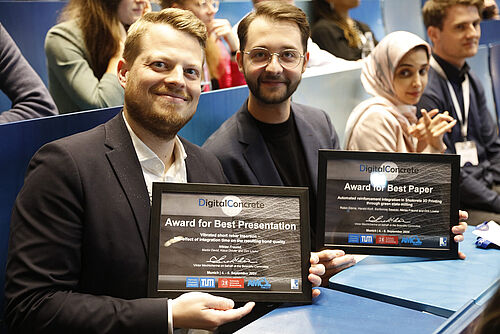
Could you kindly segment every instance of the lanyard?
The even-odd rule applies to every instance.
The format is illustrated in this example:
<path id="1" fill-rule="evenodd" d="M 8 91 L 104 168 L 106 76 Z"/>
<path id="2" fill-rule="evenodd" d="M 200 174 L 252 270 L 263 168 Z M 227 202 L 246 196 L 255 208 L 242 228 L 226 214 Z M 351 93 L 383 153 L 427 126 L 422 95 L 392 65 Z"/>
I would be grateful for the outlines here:
<path id="1" fill-rule="evenodd" d="M 468 127 L 468 117 L 470 105 L 470 85 L 469 78 L 468 74 L 465 74 L 465 79 L 462 83 L 462 90 L 464 102 L 464 113 L 462 114 L 461 108 L 454 90 L 451 84 L 447 78 L 444 71 L 434 58 L 431 58 L 431 65 L 442 77 L 446 79 L 448 89 L 451 96 L 454 107 L 459 121 L 461 125 L 461 134 L 464 139 L 468 138 L 467 137 Z"/>

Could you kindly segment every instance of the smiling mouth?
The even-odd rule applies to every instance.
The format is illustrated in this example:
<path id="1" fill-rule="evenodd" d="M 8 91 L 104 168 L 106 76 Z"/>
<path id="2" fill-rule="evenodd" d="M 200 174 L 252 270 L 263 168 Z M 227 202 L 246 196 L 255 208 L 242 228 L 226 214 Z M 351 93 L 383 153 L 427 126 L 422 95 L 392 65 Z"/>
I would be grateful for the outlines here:
<path id="1" fill-rule="evenodd" d="M 166 98 L 173 101 L 174 102 L 186 102 L 189 100 L 187 96 L 177 94 L 169 93 L 155 93 L 159 96 L 163 98 Z"/>

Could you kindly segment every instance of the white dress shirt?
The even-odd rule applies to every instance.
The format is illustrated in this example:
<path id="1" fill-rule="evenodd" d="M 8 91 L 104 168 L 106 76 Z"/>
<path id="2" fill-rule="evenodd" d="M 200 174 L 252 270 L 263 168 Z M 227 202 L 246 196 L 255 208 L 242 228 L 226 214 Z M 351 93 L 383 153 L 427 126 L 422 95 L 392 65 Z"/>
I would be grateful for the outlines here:
<path id="1" fill-rule="evenodd" d="M 150 202 L 152 204 L 152 192 L 153 182 L 164 182 L 187 183 L 187 173 L 185 161 L 187 155 L 180 139 L 176 135 L 174 138 L 174 149 L 173 147 L 174 160 L 169 168 L 166 170 L 164 162 L 134 133 L 123 114 L 124 120 L 128 131 L 131 137 L 138 159 L 140 163 L 144 178 L 148 191 Z"/>

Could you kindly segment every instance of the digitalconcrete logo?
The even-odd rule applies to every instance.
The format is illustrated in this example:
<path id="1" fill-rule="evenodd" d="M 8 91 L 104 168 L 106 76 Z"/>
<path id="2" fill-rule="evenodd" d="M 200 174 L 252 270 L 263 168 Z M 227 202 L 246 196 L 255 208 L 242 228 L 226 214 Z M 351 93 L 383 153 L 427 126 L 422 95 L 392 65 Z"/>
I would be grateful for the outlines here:
<path id="1" fill-rule="evenodd" d="M 202 207 L 215 208 L 221 208 L 222 212 L 228 216 L 233 217 L 237 215 L 241 212 L 243 208 L 252 209 L 264 209 L 264 203 L 258 200 L 256 201 L 247 201 L 243 202 L 238 196 L 230 195 L 225 197 L 221 200 L 214 199 L 198 198 L 198 206 Z"/>
<path id="2" fill-rule="evenodd" d="M 389 161 L 383 163 L 379 166 L 375 165 L 361 164 L 359 166 L 359 172 L 370 173 L 370 183 L 375 187 L 385 188 L 388 181 L 392 181 L 396 179 L 399 174 L 418 174 L 420 169 L 413 167 L 399 167 L 396 163 Z"/>
<path id="3" fill-rule="evenodd" d="M 233 217 L 237 215 L 241 212 L 242 209 L 241 200 L 239 197 L 233 195 L 229 195 L 229 196 L 224 197 L 223 201 L 225 201 L 231 205 L 229 205 L 221 208 L 224 214 L 228 216 Z"/>

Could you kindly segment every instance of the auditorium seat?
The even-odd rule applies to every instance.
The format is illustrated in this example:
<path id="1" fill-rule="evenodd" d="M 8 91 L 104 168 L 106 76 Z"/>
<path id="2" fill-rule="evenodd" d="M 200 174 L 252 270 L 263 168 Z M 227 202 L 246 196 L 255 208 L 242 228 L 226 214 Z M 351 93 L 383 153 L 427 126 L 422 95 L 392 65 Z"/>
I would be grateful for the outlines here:
<path id="1" fill-rule="evenodd" d="M 480 81 L 484 87 L 487 105 L 493 119 L 498 124 L 497 116 L 494 102 L 493 93 L 492 82 L 490 73 L 489 62 L 489 50 L 488 46 L 484 45 L 480 45 L 477 54 L 473 57 L 467 59 L 467 62 L 471 67 L 475 74 L 479 77 Z"/>
<path id="2" fill-rule="evenodd" d="M 480 44 L 488 44 L 498 42 L 500 42 L 500 20 L 485 20 L 487 21 L 482 21 L 480 25 L 481 27 L 481 33 Z"/>
<path id="3" fill-rule="evenodd" d="M 90 129 L 110 119 L 119 111 L 121 107 L 81 112 L 72 114 L 53 116 L 3 124 L 0 125 L 0 161 L 0 184 L 2 185 L 0 193 L 0 284 L 1 288 L 0 293 L 0 319 L 3 319 L 4 289 L 3 291 L 5 277 L 4 272 L 6 263 L 11 211 L 17 194 L 22 186 L 26 170 L 29 162 L 34 153 L 44 144 L 62 137 Z"/>
<path id="4" fill-rule="evenodd" d="M 0 21 L 16 43 L 24 56 L 41 78 L 43 82 L 47 85 L 48 79 L 44 49 L 44 42 L 46 33 L 56 22 L 60 11 L 66 3 L 62 1 L 36 1 L 32 2 L 24 1 L 0 1 Z M 0 90 L 0 112 L 7 110 L 11 108 L 11 100 L 4 94 Z"/>
<path id="5" fill-rule="evenodd" d="M 349 11 L 349 15 L 353 18 L 366 24 L 370 27 L 374 34 L 376 39 L 380 41 L 386 34 L 383 21 L 381 7 L 381 0 L 362 0 L 359 6 Z"/>
<path id="6" fill-rule="evenodd" d="M 490 61 L 489 65 L 490 67 L 490 71 L 493 89 L 494 100 L 496 104 L 496 110 L 497 118 L 500 119 L 500 42 L 490 44 Z"/>

